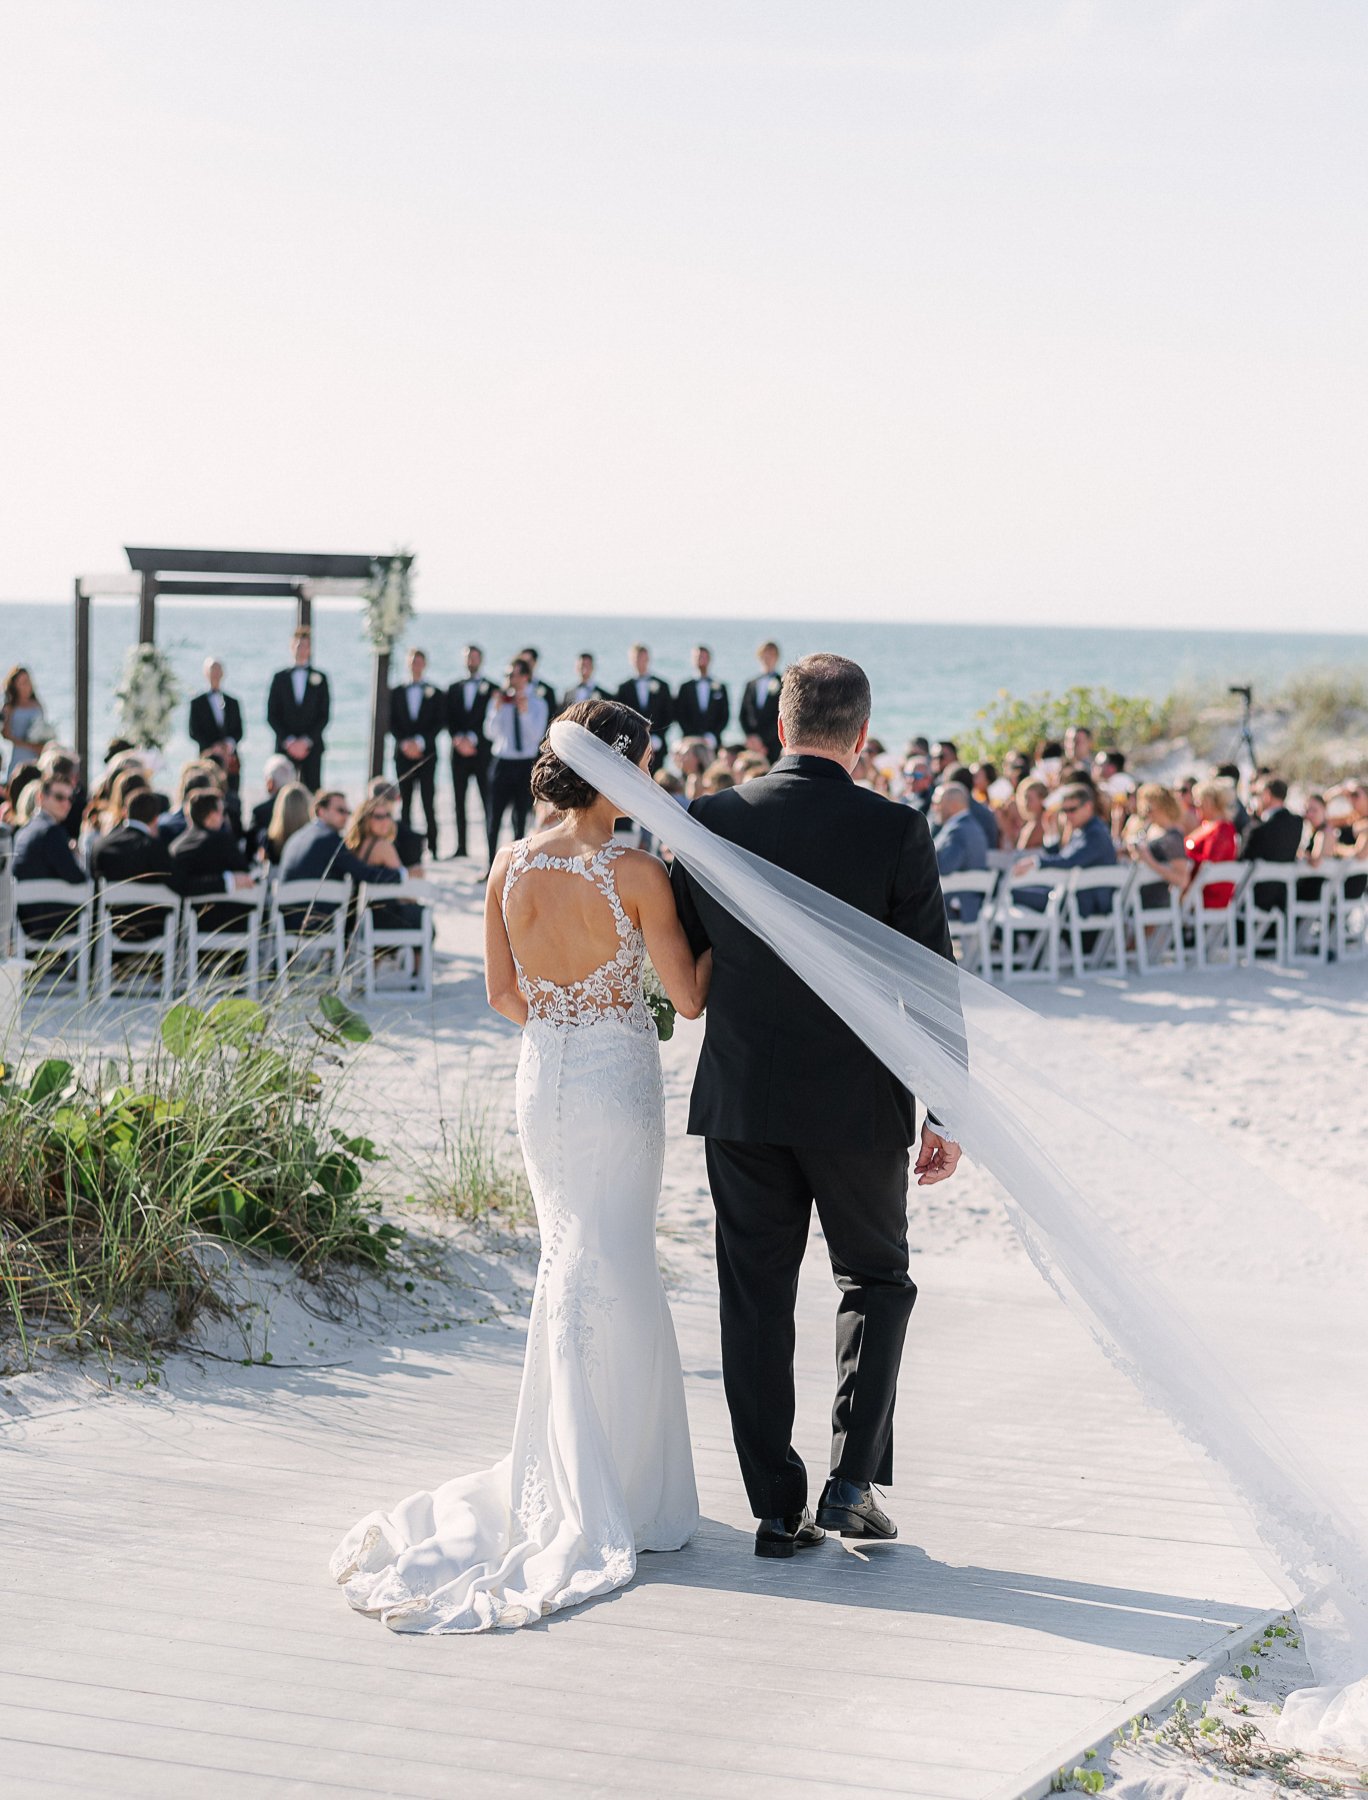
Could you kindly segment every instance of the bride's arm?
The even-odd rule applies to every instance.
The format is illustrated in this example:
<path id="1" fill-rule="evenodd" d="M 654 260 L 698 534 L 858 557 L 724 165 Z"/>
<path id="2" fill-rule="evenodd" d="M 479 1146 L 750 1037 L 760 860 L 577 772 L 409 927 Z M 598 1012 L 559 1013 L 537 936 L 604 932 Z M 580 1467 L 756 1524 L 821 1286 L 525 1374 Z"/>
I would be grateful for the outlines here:
<path id="1" fill-rule="evenodd" d="M 527 1003 L 520 989 L 502 910 L 501 899 L 505 874 L 511 851 L 505 848 L 495 857 L 486 887 L 485 902 L 485 968 L 488 1005 L 521 1028 L 527 1021 Z"/>
<path id="2" fill-rule="evenodd" d="M 706 1003 L 712 967 L 711 948 L 695 958 L 679 918 L 670 879 L 661 861 L 647 852 L 634 852 L 625 858 L 627 881 L 621 884 L 630 911 L 636 914 L 645 939 L 647 951 L 671 1002 L 682 1016 L 692 1019 L 700 1016 Z"/>

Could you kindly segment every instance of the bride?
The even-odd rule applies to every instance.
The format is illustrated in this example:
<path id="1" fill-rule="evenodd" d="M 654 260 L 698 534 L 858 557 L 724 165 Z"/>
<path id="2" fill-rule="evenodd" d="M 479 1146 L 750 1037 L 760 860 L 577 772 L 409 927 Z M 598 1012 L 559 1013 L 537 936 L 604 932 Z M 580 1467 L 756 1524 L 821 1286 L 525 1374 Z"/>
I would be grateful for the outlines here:
<path id="1" fill-rule="evenodd" d="M 524 1031 L 515 1087 L 518 1130 L 543 1243 L 510 1454 L 491 1469 L 460 1476 L 361 1519 L 336 1547 L 329 1567 L 352 1606 L 403 1632 L 448 1633 L 516 1627 L 629 1582 L 640 1550 L 678 1550 L 697 1528 L 698 1508 L 677 1344 L 656 1261 L 655 1230 L 665 1139 L 658 1041 L 641 985 L 647 952 L 676 1010 L 695 1019 L 706 1001 L 712 953 L 694 958 L 679 922 L 666 871 L 658 859 L 613 839 L 616 807 L 546 748 L 533 769 L 532 793 L 563 816 L 553 828 L 502 850 L 493 863 L 486 896 L 486 972 L 490 1004 Z M 648 722 L 626 706 L 598 700 L 575 704 L 563 714 L 644 771 L 652 755 Z"/>

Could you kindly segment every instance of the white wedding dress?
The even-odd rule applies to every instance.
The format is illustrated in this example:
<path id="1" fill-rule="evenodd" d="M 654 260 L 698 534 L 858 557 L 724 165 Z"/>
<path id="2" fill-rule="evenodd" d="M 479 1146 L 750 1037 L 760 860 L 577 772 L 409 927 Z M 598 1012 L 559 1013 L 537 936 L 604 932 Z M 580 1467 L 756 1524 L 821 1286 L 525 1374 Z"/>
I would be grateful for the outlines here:
<path id="1" fill-rule="evenodd" d="M 638 1552 L 680 1549 L 698 1525 L 698 1507 L 677 1343 L 656 1260 L 655 1225 L 664 1154 L 663 1090 L 656 1033 L 642 994 L 644 942 L 619 901 L 613 866 L 623 847 L 612 842 L 587 857 L 553 858 L 522 840 L 514 846 L 501 899 L 531 870 L 592 882 L 613 914 L 618 953 L 587 976 L 562 986 L 527 974 L 515 956 L 519 985 L 529 1007 L 516 1079 L 517 1124 L 543 1242 L 510 1455 L 492 1468 L 458 1477 L 359 1520 L 334 1551 L 330 1567 L 351 1605 L 401 1632 L 454 1633 L 516 1627 L 626 1584 L 634 1574 Z"/>

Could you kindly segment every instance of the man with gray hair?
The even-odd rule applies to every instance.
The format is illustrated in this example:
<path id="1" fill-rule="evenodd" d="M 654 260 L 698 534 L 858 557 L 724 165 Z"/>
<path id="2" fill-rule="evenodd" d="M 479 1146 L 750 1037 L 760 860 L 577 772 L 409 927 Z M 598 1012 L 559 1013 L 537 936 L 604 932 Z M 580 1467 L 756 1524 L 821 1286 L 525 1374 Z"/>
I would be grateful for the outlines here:
<path id="1" fill-rule="evenodd" d="M 255 859 L 264 848 L 277 796 L 281 790 L 295 780 L 295 766 L 290 759 L 282 754 L 272 754 L 267 760 L 264 769 L 266 797 L 254 806 L 245 831 L 246 849 L 249 859 Z"/>
<path id="2" fill-rule="evenodd" d="M 238 699 L 222 690 L 224 670 L 221 659 L 211 655 L 202 666 L 207 688 L 192 698 L 190 704 L 188 730 L 202 757 L 215 750 L 223 754 L 230 785 L 233 791 L 237 790 L 240 778 L 238 747 L 244 735 L 242 712 Z"/>
<path id="3" fill-rule="evenodd" d="M 695 955 L 712 948 L 713 974 L 688 1129 L 704 1138 L 716 1214 L 724 1382 L 744 1483 L 757 1520 L 756 1555 L 783 1558 L 821 1540 L 827 1528 L 852 1538 L 893 1538 L 897 1532 L 871 1491 L 892 1477 L 892 1421 L 902 1347 L 917 1288 L 909 1275 L 906 1221 L 910 1145 L 916 1136 L 914 1097 L 839 1016 L 676 860 L 672 873 L 678 910 Z M 864 670 L 844 657 L 819 653 L 791 665 L 783 679 L 776 727 L 784 753 L 768 775 L 694 801 L 690 811 L 706 827 L 954 961 L 929 826 L 921 813 L 855 784 L 851 775 L 868 738 L 871 696 Z M 815 1203 L 841 1295 L 837 1327 L 838 1372 L 830 1471 L 814 1520 L 804 1465 L 793 1446 L 795 1299 Z M 915 1166 L 920 1186 L 942 1181 L 954 1172 L 960 1149 L 927 1118 Z"/>
<path id="4" fill-rule="evenodd" d="M 988 868 L 988 846 L 978 822 L 971 811 L 969 791 L 956 781 L 944 779 L 933 794 L 933 813 L 937 822 L 933 840 L 938 870 L 942 876 L 965 872 L 982 872 Z M 955 905 L 955 918 L 966 923 L 976 922 L 984 896 L 974 893 L 963 893 L 947 898 L 947 906 Z"/>

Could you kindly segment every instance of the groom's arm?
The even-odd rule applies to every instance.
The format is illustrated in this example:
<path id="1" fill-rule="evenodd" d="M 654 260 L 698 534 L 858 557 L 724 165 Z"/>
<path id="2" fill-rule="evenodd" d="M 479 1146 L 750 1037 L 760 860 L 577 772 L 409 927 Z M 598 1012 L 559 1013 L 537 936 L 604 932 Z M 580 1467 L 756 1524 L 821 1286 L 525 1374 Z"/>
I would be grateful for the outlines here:
<path id="1" fill-rule="evenodd" d="M 957 961 L 947 919 L 935 849 L 926 819 L 910 807 L 894 878 L 893 908 L 888 924 L 954 965 Z M 968 1049 L 956 983 L 948 983 L 942 998 L 955 1017 L 926 1028 L 956 1060 L 968 1067 Z M 927 1124 L 935 1131 L 938 1121 L 928 1110 Z"/>

